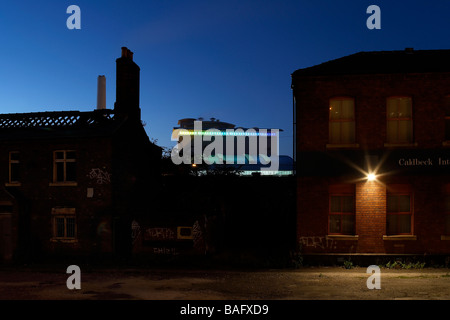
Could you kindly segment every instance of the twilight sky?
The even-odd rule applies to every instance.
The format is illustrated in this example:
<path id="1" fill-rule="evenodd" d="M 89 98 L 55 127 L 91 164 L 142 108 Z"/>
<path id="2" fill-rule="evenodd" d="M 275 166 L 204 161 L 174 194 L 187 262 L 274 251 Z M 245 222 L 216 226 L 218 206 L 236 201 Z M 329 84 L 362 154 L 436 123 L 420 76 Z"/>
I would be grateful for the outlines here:
<path id="1" fill-rule="evenodd" d="M 0 113 L 9 113 L 69 110 L 89 111 L 96 108 L 97 75 L 106 75 L 107 107 L 112 109 L 115 101 L 115 61 L 121 54 L 121 47 L 125 46 L 134 52 L 134 60 L 141 68 L 141 101 L 142 116 L 149 137 L 158 140 L 157 144 L 164 147 L 173 147 L 176 143 L 170 140 L 172 129 L 180 118 L 215 118 L 244 127 L 281 128 L 280 154 L 292 155 L 292 111 L 291 72 L 361 51 L 402 50 L 408 46 L 417 49 L 450 49 L 450 2 L 442 0 L 414 1 L 393 1 L 277 0 L 173 0 L 119 1 L 109 0 L 37 1 L 3 1 L 0 7 Z M 81 8 L 81 30 L 70 30 L 66 27 L 67 9 L 73 3 Z M 367 7 L 373 4 L 381 8 L 381 30 L 370 30 L 366 27 Z"/>

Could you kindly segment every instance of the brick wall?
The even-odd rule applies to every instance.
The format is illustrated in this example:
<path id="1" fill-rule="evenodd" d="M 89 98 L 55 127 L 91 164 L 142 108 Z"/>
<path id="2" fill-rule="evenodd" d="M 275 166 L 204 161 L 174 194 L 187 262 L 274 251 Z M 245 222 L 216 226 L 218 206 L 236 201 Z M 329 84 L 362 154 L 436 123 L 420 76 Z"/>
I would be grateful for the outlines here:
<path id="1" fill-rule="evenodd" d="M 356 141 L 362 148 L 373 149 L 383 148 L 386 141 L 386 97 L 403 95 L 412 97 L 413 105 L 414 129 L 414 138 L 420 148 L 440 148 L 444 140 L 445 126 L 443 102 L 445 96 L 450 94 L 450 74 L 444 73 L 443 74 L 407 75 L 386 75 L 321 77 L 299 80 L 294 91 L 297 108 L 297 147 L 298 151 L 315 150 L 326 150 L 325 146 L 328 142 L 328 129 L 329 99 L 338 96 L 349 96 L 355 99 Z"/>
<path id="2" fill-rule="evenodd" d="M 4 167 L 0 172 L 0 181 L 4 186 L 8 181 L 8 157 L 9 151 L 20 151 L 20 168 L 21 172 L 20 185 L 6 187 L 8 191 L 17 199 L 18 207 L 16 214 L 18 218 L 18 251 L 15 255 L 38 258 L 49 253 L 79 253 L 112 252 L 111 223 L 111 183 L 106 179 L 100 180 L 92 174 L 92 169 L 98 169 L 105 173 L 111 173 L 111 144 L 108 139 L 100 138 L 79 139 L 59 139 L 43 140 L 38 144 L 31 141 L 19 141 L 4 143 L 0 157 Z M 77 242 L 67 243 L 49 241 L 53 235 L 52 210 L 56 207 L 73 207 L 76 211 L 77 233 Z M 63 186 L 53 185 L 53 154 L 54 150 L 76 150 L 76 185 L 70 186 Z M 92 197 L 88 196 L 88 188 L 93 189 Z"/>
<path id="3" fill-rule="evenodd" d="M 450 254 L 450 241 L 441 236 L 445 234 L 445 189 L 450 180 L 450 172 L 447 168 L 434 166 L 433 170 L 415 167 L 398 167 L 398 154 L 402 152 L 425 157 L 431 154 L 441 154 L 450 159 L 450 149 L 442 144 L 445 140 L 445 118 L 444 97 L 450 94 L 450 73 L 431 74 L 346 75 L 339 76 L 298 77 L 293 88 L 296 100 L 297 148 L 297 158 L 299 169 L 297 196 L 297 240 L 303 245 L 303 253 L 349 253 L 440 254 Z M 329 204 L 328 187 L 336 182 L 355 184 L 356 240 L 332 238 L 327 235 Z M 386 189 L 393 184 L 408 184 L 412 190 L 413 204 L 412 238 L 404 239 L 385 238 L 386 232 Z M 346 96 L 355 98 L 356 147 L 343 149 L 327 147 L 329 136 L 329 99 L 337 96 Z M 386 99 L 390 96 L 410 96 L 412 100 L 414 145 L 406 148 L 386 146 Z M 363 181 L 364 174 L 358 170 L 341 170 L 344 166 L 336 160 L 339 155 L 345 157 L 351 155 L 349 163 L 353 162 L 359 169 L 366 170 L 364 160 L 366 155 L 376 154 L 380 163 L 386 158 L 389 171 L 376 182 Z"/>
<path id="4" fill-rule="evenodd" d="M 372 253 L 380 253 L 384 252 L 384 244 L 382 236 L 386 234 L 386 188 L 380 183 L 376 181 L 364 181 L 356 184 L 356 189 L 355 193 L 356 197 L 356 205 L 355 209 L 356 217 L 356 233 L 358 236 L 358 244 L 357 251 L 359 252 Z"/>

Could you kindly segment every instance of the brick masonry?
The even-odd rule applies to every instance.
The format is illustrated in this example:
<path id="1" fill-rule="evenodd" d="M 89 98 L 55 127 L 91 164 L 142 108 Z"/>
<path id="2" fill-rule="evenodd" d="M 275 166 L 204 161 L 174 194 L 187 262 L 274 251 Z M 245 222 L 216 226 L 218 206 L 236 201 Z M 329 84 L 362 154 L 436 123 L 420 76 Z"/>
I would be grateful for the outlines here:
<path id="1" fill-rule="evenodd" d="M 450 254 L 450 241 L 445 239 L 445 189 L 450 180 L 450 173 L 447 167 L 437 165 L 437 156 L 449 157 L 449 150 L 445 143 L 445 115 L 444 100 L 450 93 L 450 72 L 439 73 L 339 75 L 327 76 L 298 76 L 293 79 L 293 91 L 296 103 L 296 140 L 298 169 L 297 200 L 297 239 L 304 253 L 347 253 Z M 329 186 L 335 183 L 351 183 L 355 185 L 355 238 L 328 236 Z M 411 187 L 413 204 L 411 237 L 402 240 L 386 237 L 386 194 L 390 184 L 404 184 Z M 329 137 L 329 99 L 346 95 L 355 99 L 356 146 L 347 148 L 327 148 Z M 414 145 L 399 147 L 386 146 L 386 99 L 391 96 L 411 96 L 413 105 L 413 123 Z M 365 156 L 375 154 L 378 165 L 386 160 L 378 173 L 383 173 L 378 182 L 367 182 L 361 170 L 368 170 L 364 162 Z M 433 167 L 407 166 L 398 166 L 402 153 L 421 159 L 433 157 Z M 348 159 L 347 164 L 336 160 L 337 156 Z M 347 166 L 353 162 L 360 170 Z"/>

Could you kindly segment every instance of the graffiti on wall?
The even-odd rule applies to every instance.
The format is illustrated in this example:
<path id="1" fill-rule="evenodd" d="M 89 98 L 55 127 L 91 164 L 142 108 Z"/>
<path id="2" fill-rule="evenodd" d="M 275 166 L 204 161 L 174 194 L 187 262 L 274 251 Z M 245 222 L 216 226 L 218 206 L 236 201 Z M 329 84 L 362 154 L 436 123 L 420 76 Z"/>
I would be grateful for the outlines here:
<path id="1" fill-rule="evenodd" d="M 194 224 L 192 229 L 193 241 L 193 246 L 198 250 L 204 251 L 205 249 L 205 244 L 203 236 L 203 234 L 199 221 L 197 220 Z"/>
<path id="2" fill-rule="evenodd" d="M 332 239 L 328 238 L 324 236 L 309 236 L 305 237 L 301 237 L 300 240 L 300 244 L 304 247 L 310 247 L 324 249 L 322 250 L 329 249 L 336 249 L 336 242 Z"/>
<path id="3" fill-rule="evenodd" d="M 88 176 L 91 180 L 95 180 L 97 184 L 109 184 L 111 181 L 111 174 L 106 171 L 99 168 L 92 168 L 88 175 Z"/>
<path id="4" fill-rule="evenodd" d="M 132 239 L 132 243 L 134 244 L 138 238 L 141 232 L 140 226 L 136 220 L 133 220 L 132 223 L 132 231 L 131 235 Z"/>
<path id="5" fill-rule="evenodd" d="M 168 255 L 176 255 L 179 253 L 177 249 L 173 247 L 154 247 L 153 250 L 153 254 Z"/>
<path id="6" fill-rule="evenodd" d="M 190 250 L 194 236 L 193 228 L 189 227 L 151 227 L 149 228 L 141 228 L 141 236 L 145 247 L 149 248 L 151 253 L 158 255 L 178 255 L 185 250 Z"/>
<path id="7" fill-rule="evenodd" d="M 148 241 L 157 240 L 175 240 L 176 238 L 176 232 L 171 228 L 147 228 L 144 235 L 144 240 Z"/>

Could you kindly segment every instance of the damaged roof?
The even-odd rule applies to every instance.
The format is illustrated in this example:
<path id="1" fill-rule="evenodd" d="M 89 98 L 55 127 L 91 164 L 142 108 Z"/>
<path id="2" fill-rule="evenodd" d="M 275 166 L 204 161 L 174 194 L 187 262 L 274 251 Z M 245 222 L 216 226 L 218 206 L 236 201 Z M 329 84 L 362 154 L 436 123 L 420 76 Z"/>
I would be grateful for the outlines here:
<path id="1" fill-rule="evenodd" d="M 105 109 L 84 112 L 78 111 L 58 111 L 42 112 L 22 113 L 0 114 L 0 140 L 7 140 L 17 138 L 34 138 L 66 136 L 102 135 L 109 134 L 119 127 L 124 122 L 116 118 L 113 110 Z"/>

